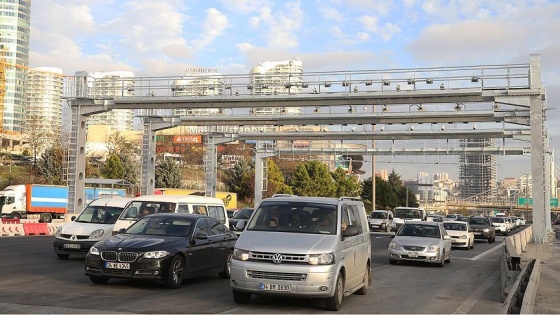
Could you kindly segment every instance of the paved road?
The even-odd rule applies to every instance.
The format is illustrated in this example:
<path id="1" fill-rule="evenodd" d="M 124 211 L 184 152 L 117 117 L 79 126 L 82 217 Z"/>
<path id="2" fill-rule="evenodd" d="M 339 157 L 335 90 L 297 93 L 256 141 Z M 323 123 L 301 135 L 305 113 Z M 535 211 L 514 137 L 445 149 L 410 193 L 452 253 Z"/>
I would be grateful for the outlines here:
<path id="1" fill-rule="evenodd" d="M 181 288 L 171 291 L 153 283 L 111 279 L 107 285 L 94 285 L 84 274 L 83 257 L 78 256 L 65 260 L 58 259 L 52 249 L 53 237 L 48 236 L 0 238 L 0 269 L 2 273 L 0 280 L 0 313 L 212 313 L 250 313 L 254 314 L 275 313 L 332 313 L 324 310 L 324 300 L 305 300 L 258 296 L 253 296 L 249 305 L 238 305 L 233 302 L 228 281 L 220 279 L 216 274 L 185 281 Z M 497 237 L 497 243 L 476 242 L 474 250 L 453 250 L 451 263 L 442 268 L 421 264 L 401 264 L 394 266 L 389 264 L 386 249 L 391 239 L 388 233 L 372 233 L 373 286 L 366 296 L 352 295 L 344 300 L 342 313 L 398 313 L 402 314 L 421 313 L 496 313 L 501 307 L 499 287 L 498 269 L 502 237 Z"/>

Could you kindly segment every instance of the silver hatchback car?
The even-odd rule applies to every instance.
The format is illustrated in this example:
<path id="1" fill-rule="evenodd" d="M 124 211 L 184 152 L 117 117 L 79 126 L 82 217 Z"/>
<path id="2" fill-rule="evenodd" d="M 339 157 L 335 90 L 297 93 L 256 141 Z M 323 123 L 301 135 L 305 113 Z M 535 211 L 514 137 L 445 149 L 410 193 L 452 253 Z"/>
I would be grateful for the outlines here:
<path id="1" fill-rule="evenodd" d="M 402 225 L 389 245 L 388 250 L 390 263 L 395 264 L 399 261 L 421 261 L 431 263 L 435 263 L 442 267 L 451 260 L 451 238 L 447 233 L 441 222 L 415 221 L 409 221 Z"/>

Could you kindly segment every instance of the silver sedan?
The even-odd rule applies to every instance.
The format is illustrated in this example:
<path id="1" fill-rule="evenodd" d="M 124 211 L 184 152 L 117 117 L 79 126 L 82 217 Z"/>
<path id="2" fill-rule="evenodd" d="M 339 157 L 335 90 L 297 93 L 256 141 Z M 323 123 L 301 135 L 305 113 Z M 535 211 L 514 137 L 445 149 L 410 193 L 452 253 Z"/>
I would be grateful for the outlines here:
<path id="1" fill-rule="evenodd" d="M 441 222 L 413 221 L 408 221 L 399 229 L 388 247 L 389 260 L 391 264 L 395 264 L 399 261 L 422 261 L 430 263 L 435 263 L 443 267 L 445 263 L 449 263 L 451 259 L 451 238 L 447 233 Z"/>

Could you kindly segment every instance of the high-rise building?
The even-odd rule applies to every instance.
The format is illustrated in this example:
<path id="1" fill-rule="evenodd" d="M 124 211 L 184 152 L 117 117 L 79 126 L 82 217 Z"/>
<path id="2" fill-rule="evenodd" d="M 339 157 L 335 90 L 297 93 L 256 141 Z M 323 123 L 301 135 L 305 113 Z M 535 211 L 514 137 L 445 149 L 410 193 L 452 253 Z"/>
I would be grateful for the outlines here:
<path id="1" fill-rule="evenodd" d="M 111 72 L 92 72 L 87 74 L 88 96 L 98 98 L 130 97 L 134 95 L 134 73 L 129 71 L 113 71 Z M 87 125 L 110 125 L 112 129 L 118 131 L 133 130 L 133 109 L 116 109 L 110 111 L 90 116 L 87 120 Z M 84 75 L 82 72 L 80 75 Z"/>
<path id="2" fill-rule="evenodd" d="M 466 153 L 459 156 L 459 183 L 460 195 L 462 198 L 477 197 L 496 197 L 497 178 L 496 167 L 496 158 L 494 155 L 482 153 Z M 462 139 L 459 144 L 463 148 L 470 147 L 483 148 L 495 146 L 495 139 Z"/>
<path id="3" fill-rule="evenodd" d="M 174 96 L 191 96 L 196 97 L 201 96 L 218 95 L 222 94 L 224 86 L 223 78 L 221 74 L 217 73 L 200 73 L 192 74 L 186 73 L 184 78 L 174 81 L 172 85 L 172 91 Z M 216 108 L 214 109 L 173 109 L 173 115 L 176 116 L 204 115 L 216 114 L 221 110 Z"/>
<path id="4" fill-rule="evenodd" d="M 4 93 L 0 94 L 4 98 L 0 101 L 3 105 L 3 113 L 2 130 L 7 131 L 22 132 L 25 117 L 26 97 L 26 84 L 29 56 L 30 18 L 31 0 L 0 0 L 0 51 L 2 60 L 1 64 L 3 75 L 2 89 Z"/>
<path id="5" fill-rule="evenodd" d="M 29 69 L 27 83 L 27 101 L 26 120 L 24 130 L 24 137 L 32 137 L 28 142 L 39 141 L 41 145 L 47 145 L 56 143 L 60 139 L 63 103 L 63 74 L 62 69 L 50 67 L 41 67 Z"/>

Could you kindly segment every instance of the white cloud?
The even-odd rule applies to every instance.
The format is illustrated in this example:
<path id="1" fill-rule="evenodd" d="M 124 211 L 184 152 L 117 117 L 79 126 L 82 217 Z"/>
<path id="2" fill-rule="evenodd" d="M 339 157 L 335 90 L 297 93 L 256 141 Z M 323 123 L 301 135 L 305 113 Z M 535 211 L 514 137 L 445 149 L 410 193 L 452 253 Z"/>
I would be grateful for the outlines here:
<path id="1" fill-rule="evenodd" d="M 244 53 L 248 51 L 249 50 L 255 46 L 249 43 L 244 42 L 237 45 L 237 49 L 238 48 L 240 52 Z"/>
<path id="2" fill-rule="evenodd" d="M 269 46 L 294 48 L 299 46 L 298 37 L 296 33 L 302 26 L 304 15 L 299 2 L 287 2 L 284 6 L 284 10 L 275 11 L 273 12 L 271 7 L 264 7 L 259 11 L 259 15 L 251 18 L 250 25 L 254 28 L 260 28 L 266 39 Z"/>
<path id="3" fill-rule="evenodd" d="M 192 42 L 195 49 L 199 50 L 203 48 L 209 44 L 213 41 L 218 37 L 224 33 L 228 26 L 228 18 L 223 14 L 214 8 L 210 8 L 205 11 L 207 16 L 205 20 L 202 24 L 202 31 L 201 38 Z"/>
<path id="4" fill-rule="evenodd" d="M 271 2 L 267 0 L 220 0 L 221 5 L 228 10 L 238 12 L 245 13 L 243 14 L 251 13 L 259 11 L 263 7 L 268 7 L 273 6 Z"/>
<path id="5" fill-rule="evenodd" d="M 385 23 L 381 28 L 378 24 L 378 18 L 375 16 L 362 16 L 357 19 L 362 25 L 364 29 L 370 32 L 375 34 L 381 38 L 385 41 L 389 41 L 393 36 L 401 32 L 401 28 L 397 24 Z"/>
<path id="6" fill-rule="evenodd" d="M 320 7 L 320 12 L 323 17 L 324 18 L 328 20 L 332 20 L 338 23 L 342 23 L 345 19 L 344 15 L 338 10 L 334 8 L 330 7 L 322 7 L 321 9 Z"/>

